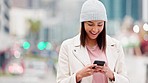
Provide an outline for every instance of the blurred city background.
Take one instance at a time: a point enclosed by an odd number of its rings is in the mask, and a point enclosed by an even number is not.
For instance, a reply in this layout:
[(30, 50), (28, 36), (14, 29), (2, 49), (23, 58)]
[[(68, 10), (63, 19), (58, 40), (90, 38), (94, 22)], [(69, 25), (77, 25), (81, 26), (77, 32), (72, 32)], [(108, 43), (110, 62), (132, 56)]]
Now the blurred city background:
[[(78, 34), (80, 29), (79, 17), (82, 4), (86, 0), (0, 0), (0, 83), (56, 83), (56, 74), (58, 55), (59, 49), (62, 41), (66, 39), (74, 36)], [(105, 4), (107, 11), (108, 18), (107, 27), (107, 34), (119, 40), (122, 44), (124, 49), (125, 55), (125, 62), (127, 66), (128, 74), (131, 83), (148, 83), (148, 0), (100, 0)]]

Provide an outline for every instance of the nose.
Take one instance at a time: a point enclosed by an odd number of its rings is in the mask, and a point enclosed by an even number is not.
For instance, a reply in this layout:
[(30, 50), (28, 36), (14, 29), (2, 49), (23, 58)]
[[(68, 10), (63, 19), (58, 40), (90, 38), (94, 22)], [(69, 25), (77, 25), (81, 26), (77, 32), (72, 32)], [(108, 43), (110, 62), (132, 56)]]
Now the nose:
[(99, 31), (98, 26), (97, 28), (96, 26), (92, 28), (93, 33), (94, 32), (98, 32)]

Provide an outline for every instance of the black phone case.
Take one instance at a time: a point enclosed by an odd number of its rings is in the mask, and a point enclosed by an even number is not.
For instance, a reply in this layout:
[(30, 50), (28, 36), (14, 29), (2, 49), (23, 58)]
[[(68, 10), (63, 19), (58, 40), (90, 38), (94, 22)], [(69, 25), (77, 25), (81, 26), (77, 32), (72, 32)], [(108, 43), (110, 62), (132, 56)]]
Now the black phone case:
[(97, 64), (99, 66), (104, 66), (105, 62), (106, 61), (103, 61), (95, 60), (93, 64)]

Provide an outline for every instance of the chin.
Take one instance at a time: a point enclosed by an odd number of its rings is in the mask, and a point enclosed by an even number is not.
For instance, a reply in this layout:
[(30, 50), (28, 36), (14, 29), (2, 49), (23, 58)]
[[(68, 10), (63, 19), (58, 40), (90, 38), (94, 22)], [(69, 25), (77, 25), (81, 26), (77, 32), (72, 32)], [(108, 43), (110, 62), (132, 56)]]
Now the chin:
[(98, 35), (94, 35), (88, 34), (90, 35), (87, 35), (89, 39), (93, 40), (97, 39)]
[(97, 37), (96, 37), (94, 38), (89, 38), (93, 40), (97, 39)]
[(91, 37), (89, 38), (93, 40), (97, 39), (97, 35), (96, 37)]

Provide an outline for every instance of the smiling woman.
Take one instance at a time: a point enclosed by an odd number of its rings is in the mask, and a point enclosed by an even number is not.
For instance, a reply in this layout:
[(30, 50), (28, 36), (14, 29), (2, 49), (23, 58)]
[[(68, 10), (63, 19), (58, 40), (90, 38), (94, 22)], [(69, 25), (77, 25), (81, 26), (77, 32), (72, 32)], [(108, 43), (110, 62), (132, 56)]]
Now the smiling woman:
[[(106, 35), (106, 26), (107, 18), (105, 6), (104, 7), (103, 3), (98, 0), (87, 0), (83, 5), (81, 11), (80, 18), (81, 26), (81, 30), (80, 34), (70, 39), (64, 41), (61, 46), (59, 54), (58, 64), (57, 77), (57, 82), (60, 83), (113, 83), (111, 82), (120, 83), (129, 83), (129, 81), (127, 77), (126, 68), (124, 62), (124, 55), (123, 50), (120, 43), (117, 40)], [(105, 64), (103, 65), (98, 65), (93, 61), (101, 61)]]

